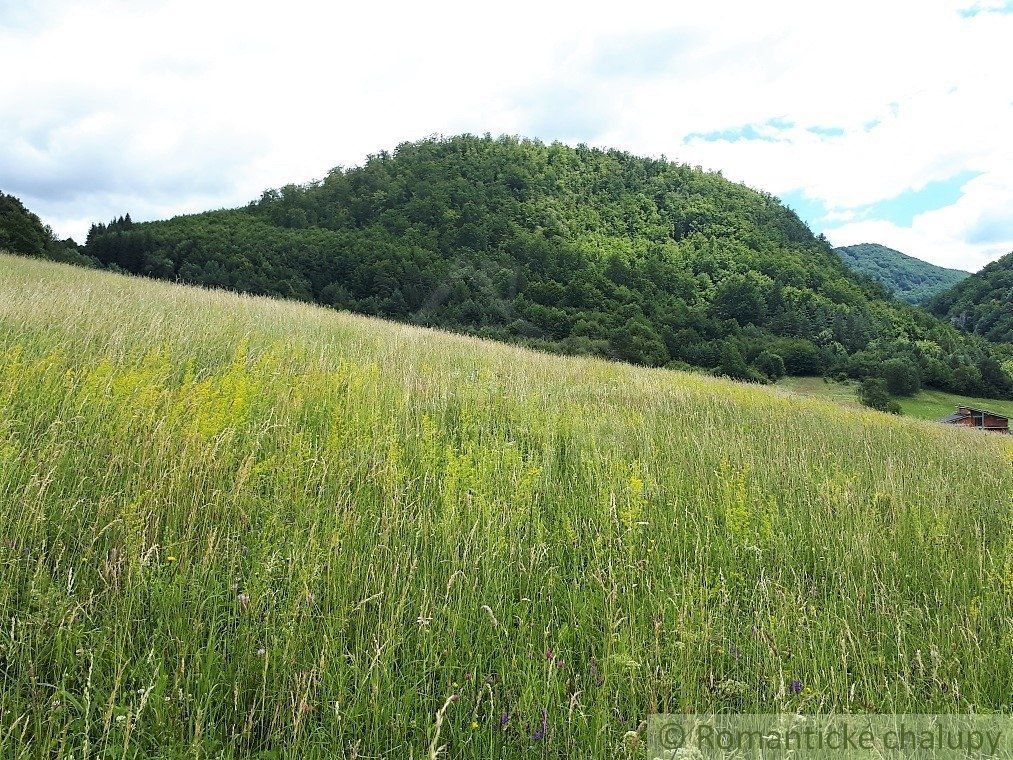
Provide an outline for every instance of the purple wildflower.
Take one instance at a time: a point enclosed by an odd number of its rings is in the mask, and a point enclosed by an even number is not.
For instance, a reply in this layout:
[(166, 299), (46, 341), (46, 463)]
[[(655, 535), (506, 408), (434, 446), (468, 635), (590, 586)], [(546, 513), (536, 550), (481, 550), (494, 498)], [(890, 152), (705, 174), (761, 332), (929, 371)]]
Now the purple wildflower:
[(548, 727), (547, 710), (543, 708), (541, 711), (541, 721), (539, 725), (532, 734), (532, 739), (535, 741), (540, 741), (544, 739), (548, 731)]
[(803, 690), (803, 685), (801, 681), (797, 679), (793, 679), (789, 685), (789, 690), (794, 694), (800, 694)]

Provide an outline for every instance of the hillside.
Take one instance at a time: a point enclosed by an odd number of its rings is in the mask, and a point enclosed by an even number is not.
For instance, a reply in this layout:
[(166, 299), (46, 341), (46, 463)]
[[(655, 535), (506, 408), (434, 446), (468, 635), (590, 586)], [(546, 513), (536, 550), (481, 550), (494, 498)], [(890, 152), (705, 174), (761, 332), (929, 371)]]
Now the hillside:
[(886, 299), (882, 288), (854, 276), (828, 246), (775, 198), (692, 168), (624, 153), (506, 138), (461, 136), (406, 144), (371, 157), (363, 167), (332, 170), (322, 182), (270, 191), (246, 208), (179, 217), (164, 222), (133, 224), (127, 217), (92, 228), (86, 252), (106, 265), (149, 276), (314, 302), (367, 314), (521, 343), (551, 351), (607, 357), (653, 366), (695, 366), (733, 377), (763, 381), (783, 375), (846, 374), (861, 378), (891, 359), (904, 362), (905, 372), (934, 387), (989, 396), (1013, 395), (1013, 382), (990, 356), (990, 348), (918, 310)]
[(56, 239), (51, 229), (43, 223), (37, 215), (28, 210), (18, 198), (0, 191), (0, 250), (22, 255), (35, 256), (51, 260), (82, 265), (92, 265), (96, 263), (81, 253), (76, 243), (71, 238), (61, 241)]
[(596, 360), (567, 358), (291, 303), (207, 291), (0, 255), (0, 614), (0, 755), (148, 757), (421, 757), (444, 746), (448, 758), (633, 757), (639, 722), (652, 711), (1006, 712), (1011, 678), (1013, 531), (1008, 516), (1013, 441), (785, 395), (775, 389)]
[(950, 288), (969, 276), (968, 272), (940, 267), (879, 244), (860, 244), (833, 249), (854, 272), (871, 277), (883, 285), (897, 297), (911, 304), (921, 303)]
[[(911, 396), (897, 398), (902, 414), (922, 420), (937, 421), (950, 414), (959, 406), (968, 406), (988, 409), (1013, 419), (1013, 401), (967, 397), (936, 390), (922, 390)], [(823, 378), (785, 378), (778, 382), (776, 386), (801, 395), (823, 398), (854, 407), (861, 406), (859, 383), (847, 383), (837, 382)]]
[(927, 304), (928, 308), (936, 314), (950, 320), (965, 330), (993, 341), (1013, 343), (1013, 252), (991, 263), (950, 290), (939, 295)]

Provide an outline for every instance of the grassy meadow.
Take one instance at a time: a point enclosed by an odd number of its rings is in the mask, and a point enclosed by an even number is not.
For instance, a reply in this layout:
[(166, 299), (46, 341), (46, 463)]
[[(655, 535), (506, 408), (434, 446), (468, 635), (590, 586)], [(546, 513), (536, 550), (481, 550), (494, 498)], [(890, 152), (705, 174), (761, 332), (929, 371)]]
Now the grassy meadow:
[(570, 359), (289, 303), (182, 287), (30, 260), (0, 258), (0, 758), (636, 757), (643, 716), (656, 711), (1010, 711), (1013, 676), (1013, 441), (711, 378), (591, 360)]
[[(936, 421), (952, 413), (957, 406), (963, 405), (987, 409), (1013, 418), (1013, 401), (972, 397), (955, 394), (931, 388), (924, 388), (911, 397), (896, 397), (903, 415), (925, 420)], [(861, 407), (860, 387), (857, 382), (842, 383), (818, 377), (785, 377), (777, 382), (776, 386), (800, 395), (823, 398), (845, 405)]]

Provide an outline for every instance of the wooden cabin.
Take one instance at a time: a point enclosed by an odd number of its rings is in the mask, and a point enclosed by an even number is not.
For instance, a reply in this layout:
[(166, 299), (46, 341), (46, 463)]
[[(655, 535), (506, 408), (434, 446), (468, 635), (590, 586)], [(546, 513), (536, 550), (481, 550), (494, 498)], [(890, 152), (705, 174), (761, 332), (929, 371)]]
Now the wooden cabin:
[(1009, 434), (1009, 418), (987, 410), (962, 406), (957, 408), (955, 412), (939, 422), (965, 426), (1002, 434)]

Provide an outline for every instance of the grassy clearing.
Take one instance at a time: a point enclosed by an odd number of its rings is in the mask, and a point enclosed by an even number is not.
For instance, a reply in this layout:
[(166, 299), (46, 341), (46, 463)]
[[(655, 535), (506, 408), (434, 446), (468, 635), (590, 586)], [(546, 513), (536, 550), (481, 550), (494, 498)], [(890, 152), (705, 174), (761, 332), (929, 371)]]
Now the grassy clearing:
[(426, 757), (442, 749), (450, 757), (632, 757), (643, 715), (656, 710), (993, 711), (1013, 708), (1013, 546), (1009, 519), (1013, 441), (692, 375), (568, 359), (291, 304), (208, 292), (4, 256), (0, 271), (0, 757)]
[[(910, 397), (897, 397), (904, 415), (925, 420), (936, 421), (952, 413), (957, 406), (966, 405), (990, 410), (1013, 417), (1013, 402), (1009, 401), (968, 397), (931, 389), (925, 389)], [(861, 407), (858, 383), (839, 383), (822, 378), (802, 377), (788, 377), (778, 381), (777, 386), (801, 395), (827, 399), (847, 406)]]
[(957, 406), (964, 405), (990, 410), (1013, 418), (1013, 402), (1001, 400), (966, 397), (935, 390), (924, 390), (909, 398), (897, 398), (904, 414), (923, 419), (938, 420), (952, 413)]
[(859, 396), (859, 389), (857, 383), (839, 383), (819, 377), (786, 377), (776, 382), (776, 387), (788, 390), (795, 394), (813, 398), (820, 398), (851, 407), (861, 408), (862, 406)]

